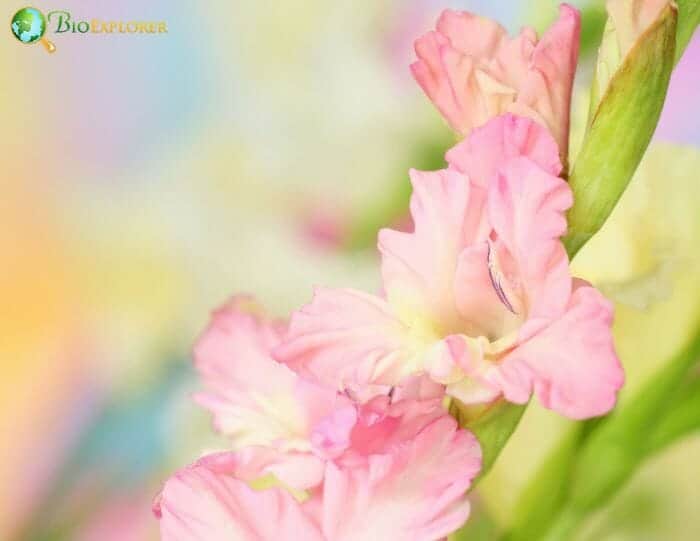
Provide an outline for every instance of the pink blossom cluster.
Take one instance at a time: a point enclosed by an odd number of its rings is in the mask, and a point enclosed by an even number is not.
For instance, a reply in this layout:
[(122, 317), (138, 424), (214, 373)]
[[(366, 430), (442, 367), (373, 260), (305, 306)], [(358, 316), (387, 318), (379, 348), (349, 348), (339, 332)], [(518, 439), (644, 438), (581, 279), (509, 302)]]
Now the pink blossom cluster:
[(378, 541), (388, 539), (432, 541), (444, 538), (463, 524), (470, 513), (466, 494), (481, 465), (481, 449), (475, 437), (457, 424), (445, 407), (447, 401), (487, 405), (503, 400), (524, 405), (534, 393), (543, 405), (575, 420), (603, 414), (612, 409), (624, 377), (612, 343), (612, 305), (591, 285), (570, 275), (568, 257), (561, 240), (567, 229), (565, 213), (572, 204), (572, 192), (562, 176), (562, 158), (567, 152), (569, 104), (578, 48), (579, 15), (572, 7), (562, 6), (559, 19), (539, 42), (531, 29), (512, 39), (497, 24), (468, 13), (444, 12), (435, 30), (416, 41), (415, 78), (445, 117), (465, 138), (446, 153), (447, 168), (431, 172), (411, 171), (413, 233), (383, 229), (379, 234), (383, 294), (375, 295), (351, 289), (317, 289), (311, 303), (294, 313), (288, 323), (269, 320), (251, 298), (237, 297), (215, 313), (195, 349), (196, 364), (206, 387), (195, 399), (213, 413), (216, 428), (230, 439), (231, 451), (207, 456), (168, 479), (155, 507), (165, 541), (286, 540)]

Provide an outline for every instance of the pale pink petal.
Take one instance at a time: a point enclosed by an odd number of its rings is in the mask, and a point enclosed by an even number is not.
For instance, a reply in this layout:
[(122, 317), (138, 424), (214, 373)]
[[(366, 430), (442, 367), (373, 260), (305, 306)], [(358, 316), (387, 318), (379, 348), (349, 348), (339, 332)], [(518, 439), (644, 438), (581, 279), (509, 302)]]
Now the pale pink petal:
[(275, 357), (296, 371), (324, 383), (334, 389), (343, 390), (349, 385), (371, 383), (393, 385), (419, 370), (416, 357), (419, 347), (386, 301), (378, 297), (350, 289), (332, 289), (318, 288), (311, 303), (293, 314), (286, 339), (275, 351)]
[(484, 214), (478, 207), (483, 202), (475, 201), (476, 208), (471, 204), (470, 185), (467, 178), (459, 172), (447, 169), (435, 172), (410, 171), (413, 190), (410, 206), (414, 224), (414, 232), (408, 233), (387, 229), (380, 230), (378, 243), (382, 256), (382, 276), (389, 303), (404, 317), (419, 314), (447, 325), (456, 318), (452, 291), (452, 287), (457, 260), (462, 249), (474, 240), (483, 228), (482, 221)]
[[(523, 27), (520, 33), (515, 37), (502, 40), (497, 50), (490, 56), (486, 65), (489, 73), (494, 78), (503, 82), (513, 89), (514, 93), (513, 99), (516, 99), (519, 90), (529, 74), (531, 69), (531, 60), (538, 42), (537, 33), (530, 27)], [(502, 109), (498, 114), (506, 110)], [(535, 121), (539, 119), (532, 117)]]
[(411, 541), (436, 541), (458, 529), (468, 519), (469, 505), (465, 498), (465, 492), (480, 469), (481, 453), (477, 441), (471, 434), (458, 429), (454, 419), (444, 416), (426, 427), (405, 444), (396, 446), (391, 453), (371, 456), (366, 468), (340, 468), (332, 464), (327, 467), (323, 491), (322, 514), (322, 526), (325, 537), (337, 541), (360, 541), (392, 539)]
[(361, 464), (366, 464), (366, 460), (373, 455), (390, 453), (395, 447), (403, 445), (411, 441), (427, 426), (438, 419), (447, 416), (446, 412), (442, 405), (442, 398), (421, 401), (407, 400), (391, 403), (388, 397), (377, 397), (372, 401), (360, 407), (358, 422), (354, 427), (351, 436), (351, 444), (347, 451), (336, 463), (346, 466)]
[(459, 367), (460, 363), (460, 359), (464, 354), (463, 340), (459, 339), (459, 335), (451, 335), (432, 344), (424, 353), (424, 368), (431, 378), (447, 386), (465, 375)]
[(437, 32), (447, 38), (452, 46), (461, 53), (476, 58), (488, 58), (495, 55), (503, 40), (507, 39), (507, 32), (501, 25), (494, 21), (468, 12), (461, 12), (448, 9), (441, 14), (436, 25)]
[(479, 377), (467, 377), (447, 387), (447, 394), (466, 405), (488, 404), (493, 402), (503, 395), (501, 390), (487, 380)]
[(327, 389), (304, 381), (288, 368), (272, 359), (270, 351), (280, 341), (281, 325), (266, 321), (260, 314), (260, 309), (249, 299), (239, 297), (215, 312), (209, 326), (201, 336), (195, 348), (195, 362), (207, 390), (195, 396), (199, 403), (213, 412), (216, 426), (222, 433), (230, 437), (234, 449), (250, 446), (273, 446), (285, 450), (310, 451), (310, 435), (315, 424), (335, 409), (338, 404), (345, 400), (332, 389)]
[[(571, 97), (578, 56), (580, 36), (580, 13), (568, 4), (561, 4), (559, 18), (545, 34), (536, 46), (532, 55), (527, 76), (523, 80), (518, 97), (509, 110), (517, 114), (524, 114), (544, 123), (551, 132), (559, 146), (561, 156), (565, 161), (568, 154), (569, 122)], [(531, 110), (533, 114), (527, 115)]]
[(446, 363), (450, 365), (452, 374), (443, 380), (446, 385), (446, 394), (466, 404), (482, 404), (489, 403), (502, 395), (501, 388), (488, 381), (486, 376), (495, 369), (493, 362), (502, 351), (510, 348), (515, 342), (515, 338), (512, 334), (500, 338), (493, 342), (483, 335), (472, 337), (463, 334), (447, 336), (442, 342), (447, 351), (444, 355)]
[(467, 175), (472, 183), (485, 189), (491, 185), (498, 170), (509, 159), (521, 156), (529, 158), (545, 171), (557, 177), (563, 169), (559, 158), (557, 144), (547, 130), (530, 119), (509, 114), (505, 114), (491, 120), (482, 127), (473, 131), (471, 135), (447, 152), (446, 159), (450, 166)]
[(491, 249), (489, 241), (483, 241), (467, 248), (461, 253), (455, 276), (454, 295), (456, 305), (465, 321), (469, 321), (474, 336), (503, 336), (509, 332), (521, 322), (517, 314), (522, 314), (523, 308), (518, 297), (505, 291), (506, 284), (496, 283), (497, 278), (489, 271), (490, 253)]
[(412, 400), (423, 401), (435, 399), (441, 399), (445, 393), (445, 387), (424, 374), (419, 375), (410, 376), (401, 381), (401, 385), (394, 389), (393, 397), (396, 401), (405, 400)]
[[(612, 322), (612, 305), (595, 288), (579, 284), (574, 291), (567, 310), (563, 316), (538, 332), (504, 358), (497, 370), (489, 375), (491, 382), (500, 387), (508, 401), (525, 404), (533, 390), (543, 405), (571, 418), (579, 419), (606, 414), (615, 405), (617, 393), (625, 381), (623, 371), (616, 354), (610, 330)], [(525, 335), (532, 333), (527, 329), (523, 329)]]
[(214, 455), (180, 471), (167, 481), (154, 509), (160, 521), (161, 539), (167, 541), (287, 541), (302, 539), (312, 541), (325, 541), (316, 524), (293, 497), (282, 489), (274, 488), (258, 491), (253, 490), (242, 480), (236, 477), (237, 460), (234, 455)]
[(296, 489), (303, 490), (315, 487), (321, 483), (323, 477), (324, 459), (310, 452), (282, 451), (271, 447), (251, 446), (244, 448), (236, 453), (237, 465), (236, 475), (247, 480), (255, 479), (269, 474), (285, 485)]
[(351, 443), (351, 433), (357, 422), (357, 408), (352, 404), (337, 410), (317, 424), (311, 437), (314, 454), (325, 459), (333, 459), (337, 457), (350, 447)]
[[(565, 211), (572, 206), (573, 198), (571, 190), (565, 181), (544, 171), (527, 158), (522, 157), (508, 161), (501, 169), (489, 192), (489, 216), (494, 232), (490, 250), (491, 274), (498, 290), (503, 292), (504, 304), (514, 306), (513, 311), (529, 318), (556, 317), (565, 309), (571, 290), (571, 280), (568, 267), (568, 256), (559, 238), (566, 232)], [(518, 296), (521, 300), (520, 306), (515, 306)]]
[(474, 75), (474, 60), (468, 56), (459, 54), (449, 43), (446, 37), (436, 32), (430, 32), (415, 42), (415, 51), (419, 60), (411, 65), (413, 76), (455, 131), (465, 134), (472, 128), (473, 118), (482, 118), (484, 114), (480, 103), (473, 100), (464, 100), (462, 96), (477, 95), (477, 85)]

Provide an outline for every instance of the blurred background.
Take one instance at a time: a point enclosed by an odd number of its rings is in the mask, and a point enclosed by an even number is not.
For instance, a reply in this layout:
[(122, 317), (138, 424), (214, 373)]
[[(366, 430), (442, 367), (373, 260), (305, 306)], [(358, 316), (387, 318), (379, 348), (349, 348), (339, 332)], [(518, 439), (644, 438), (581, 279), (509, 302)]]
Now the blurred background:
[[(70, 9), (75, 19), (167, 20), (168, 35), (55, 35), (56, 53), (49, 56), (40, 45), (23, 47), (7, 29), (0, 43), (1, 186), (0, 212), (0, 540), (146, 541), (159, 538), (150, 505), (166, 475), (208, 450), (226, 447), (211, 431), (208, 416), (189, 400), (198, 383), (190, 365), (190, 350), (210, 311), (236, 292), (251, 292), (279, 316), (307, 301), (315, 283), (377, 289), (379, 277), (374, 239), (377, 227), (404, 222), (409, 194), (407, 168), (437, 168), (454, 138), (408, 73), (414, 39), (430, 28), (444, 7), (467, 9), (500, 20), (512, 33), (527, 23), (541, 31), (557, 15), (554, 1), (386, 0), (261, 2), (253, 0), (83, 2), (44, 0), (39, 10)], [(700, 178), (700, 111), (696, 102), (700, 78), (700, 34), (692, 42), (673, 76), (668, 102), (652, 146), (628, 192), (604, 230), (574, 261), (578, 274), (596, 283), (617, 302), (617, 341), (632, 390), (677, 349), (700, 320)], [(696, 540), (700, 535), (699, 437), (684, 440), (645, 466), (581, 538), (594, 540)], [(480, 487), (474, 512), (497, 524), (507, 519), (520, 487), (567, 426), (558, 416), (532, 407), (499, 464)], [(605, 15), (602, 1), (571, 2), (584, 9), (582, 59), (574, 105), (574, 146), (585, 120), (587, 87)], [(24, 3), (13, 0), (3, 4), (8, 20)]]

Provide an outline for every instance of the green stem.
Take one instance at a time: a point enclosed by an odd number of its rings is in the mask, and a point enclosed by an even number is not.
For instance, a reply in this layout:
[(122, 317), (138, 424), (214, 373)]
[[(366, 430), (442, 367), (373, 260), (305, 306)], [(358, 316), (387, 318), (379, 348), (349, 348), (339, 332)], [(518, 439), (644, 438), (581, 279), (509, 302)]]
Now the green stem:
[(482, 465), (481, 470), (472, 487), (488, 473), (514, 431), (517, 427), (525, 411), (527, 405), (519, 405), (501, 401), (491, 407), (474, 419), (470, 418), (467, 407), (455, 399), (450, 408), (450, 412), (457, 420), (459, 425), (471, 431), (477, 438), (481, 445), (482, 451)]

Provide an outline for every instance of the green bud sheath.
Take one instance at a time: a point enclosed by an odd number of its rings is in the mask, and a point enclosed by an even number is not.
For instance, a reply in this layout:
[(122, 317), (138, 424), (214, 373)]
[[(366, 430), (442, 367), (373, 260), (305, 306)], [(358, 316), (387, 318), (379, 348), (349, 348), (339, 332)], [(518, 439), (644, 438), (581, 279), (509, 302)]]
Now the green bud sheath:
[[(601, 228), (630, 181), (654, 133), (664, 102), (675, 57), (677, 10), (674, 4), (669, 4), (660, 14), (659, 18), (642, 34), (611, 77), (596, 106), (598, 91), (594, 83), (590, 124), (580, 152), (576, 160), (569, 179), (574, 195), (575, 204), (568, 214), (569, 232), (564, 241), (571, 258)], [(601, 48), (601, 55), (604, 51), (605, 44)]]

